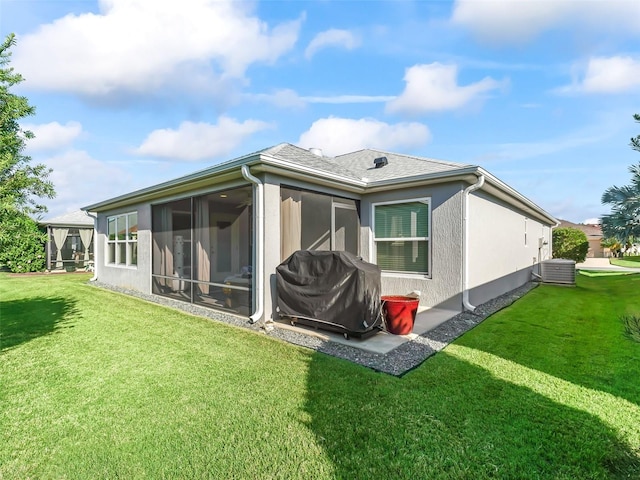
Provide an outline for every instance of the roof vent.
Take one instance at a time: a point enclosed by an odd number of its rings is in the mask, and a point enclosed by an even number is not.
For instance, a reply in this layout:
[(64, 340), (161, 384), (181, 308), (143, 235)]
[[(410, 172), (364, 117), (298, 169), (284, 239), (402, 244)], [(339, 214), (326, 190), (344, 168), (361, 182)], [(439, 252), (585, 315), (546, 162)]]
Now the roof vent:
[(309, 152), (319, 157), (323, 157), (323, 153), (322, 149), (318, 148), (309, 148)]
[(386, 156), (382, 156), (384, 157), (379, 157), (374, 159), (374, 164), (376, 169), (379, 168), (381, 168), (388, 164), (388, 160)]

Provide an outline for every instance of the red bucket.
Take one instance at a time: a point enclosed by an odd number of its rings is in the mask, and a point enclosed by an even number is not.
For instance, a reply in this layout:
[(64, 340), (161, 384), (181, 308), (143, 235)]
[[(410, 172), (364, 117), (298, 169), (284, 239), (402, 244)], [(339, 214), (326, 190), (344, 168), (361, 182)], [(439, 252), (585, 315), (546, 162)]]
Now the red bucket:
[(411, 333), (414, 325), (416, 313), (419, 303), (419, 299), (403, 296), (381, 296), (386, 326), (388, 331), (393, 334), (400, 335), (405, 335)]

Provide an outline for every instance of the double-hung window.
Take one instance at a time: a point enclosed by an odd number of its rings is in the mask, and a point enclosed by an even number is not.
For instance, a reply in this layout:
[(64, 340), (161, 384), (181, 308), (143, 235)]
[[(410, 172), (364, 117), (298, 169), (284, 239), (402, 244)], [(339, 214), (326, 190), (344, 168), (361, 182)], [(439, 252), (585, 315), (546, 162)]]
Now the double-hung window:
[(430, 271), (430, 243), (431, 219), (430, 198), (374, 204), (374, 238), (376, 258), (376, 263), (383, 271), (390, 272), (428, 275)]
[(137, 266), (137, 249), (138, 223), (137, 212), (133, 212), (124, 214), (108, 217), (108, 229), (106, 263), (121, 266)]

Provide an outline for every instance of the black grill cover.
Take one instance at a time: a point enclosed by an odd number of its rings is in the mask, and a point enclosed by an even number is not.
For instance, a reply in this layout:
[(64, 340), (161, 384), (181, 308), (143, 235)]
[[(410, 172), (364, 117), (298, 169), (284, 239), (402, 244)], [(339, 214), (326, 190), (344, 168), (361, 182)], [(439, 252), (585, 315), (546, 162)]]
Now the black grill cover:
[(278, 308), (281, 315), (297, 319), (304, 319), (314, 321), (318, 327), (350, 334), (356, 336), (379, 328), (382, 322), (381, 313), (381, 272), (377, 265), (371, 264), (348, 252), (299, 250), (295, 252), (276, 268)]

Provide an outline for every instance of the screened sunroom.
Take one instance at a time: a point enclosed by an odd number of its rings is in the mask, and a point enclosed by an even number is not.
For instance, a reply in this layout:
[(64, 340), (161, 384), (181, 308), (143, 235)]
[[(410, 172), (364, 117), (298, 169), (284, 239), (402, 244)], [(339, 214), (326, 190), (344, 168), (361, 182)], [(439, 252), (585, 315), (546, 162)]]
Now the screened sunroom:
[(152, 293), (217, 309), (227, 310), (245, 315), (250, 313), (252, 305), (252, 237), (252, 187), (246, 186), (152, 205)]

